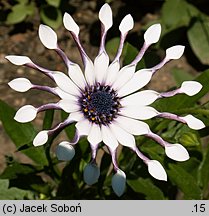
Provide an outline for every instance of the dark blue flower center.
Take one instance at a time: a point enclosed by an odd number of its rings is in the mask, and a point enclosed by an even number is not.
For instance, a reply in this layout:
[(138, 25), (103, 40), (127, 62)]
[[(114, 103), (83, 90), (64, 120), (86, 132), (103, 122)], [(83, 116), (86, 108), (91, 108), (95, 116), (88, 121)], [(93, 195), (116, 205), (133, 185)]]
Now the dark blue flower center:
[(104, 86), (97, 83), (96, 85), (88, 87), (87, 86), (84, 92), (83, 92), (81, 97), (79, 101), (81, 106), (81, 110), (83, 111), (85, 117), (90, 121), (97, 124), (103, 124), (105, 125), (111, 123), (112, 120), (116, 117), (120, 107), (121, 107), (119, 100), (115, 91), (109, 86)]
[(114, 101), (110, 93), (103, 91), (98, 91), (94, 93), (93, 92), (91, 96), (91, 100), (89, 104), (92, 108), (93, 109), (99, 114), (103, 114), (107, 115), (110, 114), (112, 107), (114, 103)]

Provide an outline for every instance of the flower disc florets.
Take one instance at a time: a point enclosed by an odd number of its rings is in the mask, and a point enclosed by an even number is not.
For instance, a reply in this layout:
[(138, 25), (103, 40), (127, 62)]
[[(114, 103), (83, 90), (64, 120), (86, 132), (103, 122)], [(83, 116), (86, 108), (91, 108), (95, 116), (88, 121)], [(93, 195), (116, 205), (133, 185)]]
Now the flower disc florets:
[(86, 87), (84, 92), (82, 92), (82, 95), (79, 101), (80, 102), (81, 110), (82, 110), (85, 117), (90, 121), (97, 124), (102, 125), (100, 124), (106, 125), (110, 123), (117, 116), (119, 109), (121, 106), (116, 91), (115, 91), (109, 86), (101, 85), (100, 83), (96, 83), (98, 84), (88, 87)]

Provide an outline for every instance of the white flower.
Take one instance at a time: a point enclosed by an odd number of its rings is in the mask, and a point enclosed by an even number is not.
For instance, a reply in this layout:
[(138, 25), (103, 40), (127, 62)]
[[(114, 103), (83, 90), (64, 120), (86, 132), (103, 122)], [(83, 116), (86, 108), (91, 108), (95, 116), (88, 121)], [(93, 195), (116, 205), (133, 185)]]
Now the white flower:
[[(146, 90), (138, 91), (142, 88), (150, 81), (152, 77), (164, 64), (173, 59), (177, 59), (181, 57), (184, 50), (184, 46), (178, 45), (167, 49), (165, 58), (160, 63), (153, 67), (136, 71), (136, 66), (143, 56), (148, 47), (158, 41), (161, 33), (161, 24), (155, 24), (148, 28), (144, 35), (144, 45), (134, 60), (128, 65), (120, 67), (120, 58), (127, 33), (133, 28), (133, 19), (130, 14), (124, 17), (119, 27), (121, 34), (119, 48), (114, 60), (110, 63), (105, 48), (105, 40), (108, 29), (112, 26), (112, 12), (109, 4), (104, 4), (99, 13), (99, 18), (101, 22), (102, 31), (101, 42), (98, 54), (93, 63), (90, 59), (81, 45), (79, 37), (79, 27), (70, 15), (65, 13), (63, 20), (65, 28), (70, 32), (76, 43), (81, 54), (84, 66), (83, 73), (80, 66), (68, 59), (64, 52), (60, 49), (57, 43), (57, 34), (49, 27), (44, 25), (40, 25), (39, 30), (39, 37), (44, 46), (50, 49), (54, 49), (62, 58), (68, 69), (68, 76), (62, 72), (49, 70), (38, 65), (33, 62), (27, 56), (15, 56), (13, 55), (5, 57), (12, 63), (18, 65), (24, 65), (39, 70), (54, 81), (57, 86), (54, 88), (46, 86), (34, 85), (29, 80), (22, 78), (16, 79), (10, 82), (9, 86), (17, 91), (24, 92), (33, 88), (46, 91), (58, 96), (59, 101), (54, 103), (46, 104), (36, 108), (30, 105), (26, 105), (18, 110), (15, 116), (15, 120), (19, 122), (28, 122), (33, 120), (39, 112), (51, 109), (61, 109), (70, 114), (67, 119), (48, 131), (45, 130), (38, 133), (33, 142), (34, 146), (42, 145), (46, 143), (49, 136), (56, 132), (75, 122), (76, 131), (74, 139), (68, 142), (62, 142), (57, 148), (56, 152), (59, 159), (64, 160), (72, 159), (74, 155), (74, 148), (71, 146), (77, 144), (81, 136), (86, 136), (92, 150), (92, 159), (90, 164), (85, 168), (84, 175), (85, 181), (89, 184), (93, 184), (98, 180), (100, 172), (95, 160), (99, 142), (103, 142), (108, 148), (112, 157), (112, 162), (116, 173), (113, 178), (112, 183), (113, 188), (117, 195), (121, 196), (125, 189), (125, 173), (119, 169), (116, 158), (116, 152), (119, 144), (128, 147), (136, 153), (147, 166), (149, 173), (155, 178), (161, 180), (167, 180), (167, 175), (162, 165), (157, 161), (148, 158), (140, 152), (136, 145), (134, 135), (144, 135), (154, 140), (164, 147), (168, 157), (178, 161), (184, 161), (188, 159), (189, 155), (185, 148), (179, 144), (171, 144), (166, 142), (162, 138), (151, 131), (148, 125), (141, 120), (157, 117), (172, 119), (186, 124), (193, 129), (200, 129), (204, 127), (204, 123), (198, 119), (191, 115), (182, 117), (169, 113), (164, 112), (160, 113), (150, 105), (155, 101), (164, 97), (171, 97), (177, 94), (186, 94), (190, 96), (198, 93), (202, 87), (198, 82), (191, 81), (183, 83), (180, 88), (173, 91), (160, 93), (150, 90)], [(117, 186), (117, 182), (120, 182), (120, 187)]]

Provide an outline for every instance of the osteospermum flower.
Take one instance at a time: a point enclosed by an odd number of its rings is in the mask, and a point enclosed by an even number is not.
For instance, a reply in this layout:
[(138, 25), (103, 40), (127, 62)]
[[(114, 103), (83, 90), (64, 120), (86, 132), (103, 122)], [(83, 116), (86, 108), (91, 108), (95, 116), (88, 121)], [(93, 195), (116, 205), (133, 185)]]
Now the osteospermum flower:
[(116, 55), (114, 59), (111, 63), (105, 49), (105, 40), (108, 29), (112, 26), (112, 11), (108, 4), (104, 4), (100, 10), (99, 14), (99, 18), (101, 22), (101, 41), (98, 55), (92, 63), (82, 46), (79, 39), (79, 27), (68, 13), (64, 14), (63, 20), (65, 28), (69, 30), (79, 49), (84, 65), (84, 71), (83, 73), (79, 65), (69, 60), (65, 54), (59, 47), (57, 43), (57, 35), (51, 28), (45, 25), (40, 25), (39, 30), (39, 37), (44, 46), (50, 49), (54, 49), (62, 58), (68, 69), (68, 75), (58, 71), (52, 71), (44, 68), (36, 64), (28, 57), (11, 55), (5, 57), (11, 62), (16, 65), (24, 65), (39, 70), (54, 81), (57, 86), (55, 88), (33, 84), (28, 79), (22, 78), (18, 78), (9, 82), (9, 86), (13, 89), (20, 92), (25, 92), (31, 89), (37, 89), (49, 92), (59, 97), (59, 101), (55, 103), (46, 104), (39, 107), (35, 107), (31, 105), (26, 105), (20, 108), (16, 113), (14, 119), (19, 122), (27, 122), (31, 121), (36, 117), (37, 113), (50, 109), (61, 109), (70, 114), (68, 118), (50, 130), (44, 130), (38, 133), (33, 141), (34, 146), (39, 146), (46, 143), (49, 136), (56, 132), (75, 122), (76, 131), (74, 139), (70, 141), (63, 141), (57, 146), (56, 153), (59, 160), (70, 160), (75, 154), (73, 146), (78, 143), (81, 136), (86, 136), (92, 150), (92, 160), (86, 167), (84, 171), (84, 178), (85, 182), (91, 185), (97, 181), (100, 173), (95, 160), (98, 147), (101, 141), (107, 146), (111, 155), (115, 173), (112, 179), (112, 186), (116, 194), (119, 196), (124, 192), (126, 176), (124, 172), (119, 169), (116, 158), (116, 152), (119, 144), (127, 147), (134, 151), (143, 162), (147, 165), (149, 173), (155, 178), (161, 180), (167, 180), (167, 175), (162, 165), (156, 160), (150, 159), (146, 156), (137, 148), (134, 136), (143, 135), (152, 139), (165, 148), (165, 152), (168, 157), (177, 161), (184, 161), (190, 158), (186, 149), (180, 144), (171, 144), (164, 140), (158, 135), (153, 133), (147, 124), (142, 121), (156, 117), (171, 119), (186, 124), (191, 128), (197, 130), (204, 127), (204, 123), (190, 114), (182, 117), (171, 113), (164, 112), (160, 112), (150, 106), (153, 102), (162, 98), (171, 97), (178, 94), (194, 95), (200, 91), (202, 87), (200, 83), (193, 81), (184, 81), (181, 86), (175, 90), (161, 93), (151, 90), (139, 90), (148, 84), (154, 74), (165, 64), (173, 59), (179, 59), (182, 55), (184, 51), (184, 46), (178, 45), (168, 48), (164, 59), (154, 67), (143, 69), (136, 71), (137, 64), (142, 58), (149, 46), (155, 43), (159, 40), (161, 29), (160, 24), (155, 24), (148, 28), (144, 35), (144, 43), (140, 51), (134, 60), (129, 64), (123, 67), (120, 66), (120, 59), (127, 32), (133, 28), (133, 19), (131, 15), (125, 16), (121, 22), (119, 28), (121, 34), (119, 47)]

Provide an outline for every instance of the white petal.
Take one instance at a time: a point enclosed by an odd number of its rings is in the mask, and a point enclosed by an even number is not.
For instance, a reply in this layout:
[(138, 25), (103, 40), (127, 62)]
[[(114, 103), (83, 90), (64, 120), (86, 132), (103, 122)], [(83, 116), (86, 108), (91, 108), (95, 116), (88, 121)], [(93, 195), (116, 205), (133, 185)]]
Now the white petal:
[(133, 119), (123, 116), (118, 116), (115, 121), (124, 129), (128, 132), (134, 135), (141, 135), (148, 134), (150, 131), (149, 126), (145, 123), (144, 122)]
[(122, 106), (126, 106), (129, 105), (134, 106), (132, 105), (140, 106), (144, 106), (152, 104), (158, 97), (160, 94), (158, 92), (151, 90), (143, 90), (145, 91), (141, 91), (126, 97), (122, 99), (121, 100), (120, 102)]
[(80, 95), (80, 92), (78, 88), (71, 80), (68, 76), (61, 72), (53, 72), (53, 74), (52, 75), (57, 85), (64, 91), (68, 93), (76, 96)]
[(56, 155), (59, 161), (60, 160), (65, 161), (69, 161), (73, 158), (75, 154), (75, 150), (73, 146), (72, 145), (71, 146), (69, 142), (65, 141), (61, 142), (56, 148)]
[(60, 98), (65, 99), (75, 99), (75, 96), (72, 95), (62, 90), (61, 88), (57, 87), (55, 88), (54, 89), (56, 93), (57, 93)]
[(93, 62), (89, 59), (87, 58), (85, 69), (85, 76), (86, 80), (89, 85), (93, 85), (95, 82), (95, 74)]
[(63, 18), (63, 22), (66, 29), (72, 32), (77, 36), (79, 35), (79, 31), (80, 31), (79, 27), (74, 20), (70, 14), (66, 13), (65, 13)]
[(100, 20), (103, 24), (105, 28), (105, 32), (106, 31), (111, 27), (113, 23), (112, 16), (112, 11), (109, 5), (107, 3), (105, 4), (101, 7), (101, 8), (99, 12), (99, 18)]
[(72, 120), (77, 121), (77, 122), (83, 120), (84, 118), (83, 113), (81, 112), (74, 112), (70, 113), (70, 114), (68, 118)]
[(116, 123), (112, 123), (111, 125), (110, 123), (110, 128), (118, 141), (121, 145), (126, 146), (132, 148), (134, 148), (136, 146), (135, 141), (135, 139), (133, 135), (127, 132), (123, 129)]
[(57, 47), (57, 34), (48, 26), (41, 24), (39, 27), (39, 37), (42, 43), (46, 48), (51, 49), (56, 49)]
[(125, 173), (121, 170), (117, 170), (117, 172), (112, 178), (112, 183), (111, 181), (112, 187), (117, 196), (119, 196), (119, 197), (124, 193), (125, 189), (126, 181), (126, 177)]
[(113, 62), (109, 65), (109, 66), (107, 70), (107, 75), (105, 83), (108, 85), (112, 85), (116, 79), (120, 68), (120, 64), (118, 60)]
[(99, 125), (93, 123), (90, 130), (89, 134), (87, 138), (90, 143), (95, 146), (95, 145), (99, 144), (102, 140), (102, 138), (101, 129)]
[(107, 70), (109, 63), (109, 59), (108, 55), (104, 52), (101, 53), (101, 54), (96, 57), (94, 63), (95, 71), (96, 79), (99, 83), (103, 83), (104, 79), (106, 78)]
[(101, 128), (103, 141), (111, 150), (115, 150), (117, 148), (118, 144), (118, 142), (116, 138), (109, 127), (107, 126), (102, 125)]
[(147, 69), (143, 69), (136, 72), (130, 80), (118, 91), (118, 96), (121, 97), (132, 93), (142, 88), (151, 80), (152, 76), (152, 70)]
[(31, 61), (29, 57), (25, 56), (18, 56), (14, 55), (11, 55), (4, 57), (12, 63), (16, 65), (23, 65), (29, 63), (31, 63)]
[(27, 79), (25, 78), (16, 78), (18, 79), (14, 79), (8, 83), (9, 86), (16, 91), (21, 92), (25, 92), (29, 90), (32, 86), (31, 82)]
[(178, 59), (183, 55), (185, 47), (181, 45), (178, 45), (171, 47), (166, 50), (166, 59)]
[(180, 90), (184, 93), (190, 96), (192, 96), (196, 94), (202, 89), (202, 85), (198, 82), (194, 81), (186, 81), (182, 83)]
[(121, 115), (122, 115), (133, 118), (137, 119), (144, 120), (150, 119), (158, 115), (160, 113), (152, 107), (146, 106), (141, 107), (133, 106), (126, 106), (128, 107), (121, 108), (121, 110), (119, 111)]
[(65, 99), (61, 100), (58, 102), (58, 104), (65, 112), (69, 113), (79, 111), (81, 108), (75, 100)]
[(146, 31), (144, 35), (144, 38), (145, 42), (147, 45), (152, 44), (158, 42), (159, 38), (160, 38), (161, 30), (161, 25), (159, 24), (155, 24), (151, 26), (146, 30)]
[(119, 29), (122, 35), (126, 34), (127, 32), (133, 28), (134, 24), (134, 22), (132, 16), (129, 14), (125, 16), (121, 22), (119, 26)]
[(85, 135), (89, 135), (89, 132), (91, 128), (91, 124), (93, 124), (88, 121), (90, 120), (84, 119), (76, 123), (75, 127), (76, 127), (79, 133), (79, 135), (82, 135), (80, 136)]
[(137, 66), (134, 65), (129, 65), (125, 66), (122, 68), (121, 69), (118, 73), (118, 77), (117, 77), (115, 82), (113, 84), (112, 88), (116, 90), (120, 89), (124, 85), (133, 77), (135, 71), (135, 67)]
[(205, 127), (205, 124), (200, 120), (193, 116), (189, 114), (190, 115), (188, 115), (184, 117), (180, 117), (185, 120), (188, 126), (192, 129), (197, 130), (201, 129)]
[(168, 157), (174, 160), (179, 161), (185, 161), (189, 159), (189, 154), (188, 152), (182, 145), (178, 144), (170, 144), (172, 145), (165, 146), (165, 152)]
[(42, 130), (44, 131), (40, 131), (36, 136), (33, 141), (33, 145), (36, 146), (40, 146), (44, 144), (48, 141), (48, 131), (46, 130)]
[(69, 67), (68, 70), (68, 74), (69, 76), (76, 85), (81, 88), (84, 89), (87, 84), (82, 71), (79, 65), (75, 64), (71, 64), (67, 67)]
[(159, 180), (162, 180), (167, 181), (167, 175), (163, 167), (158, 161), (154, 160), (149, 160), (151, 161), (147, 161), (148, 169), (149, 173), (155, 178)]
[(37, 114), (37, 109), (31, 105), (26, 105), (22, 107), (16, 112), (14, 119), (19, 122), (24, 123), (29, 122), (35, 119), (35, 118)]

